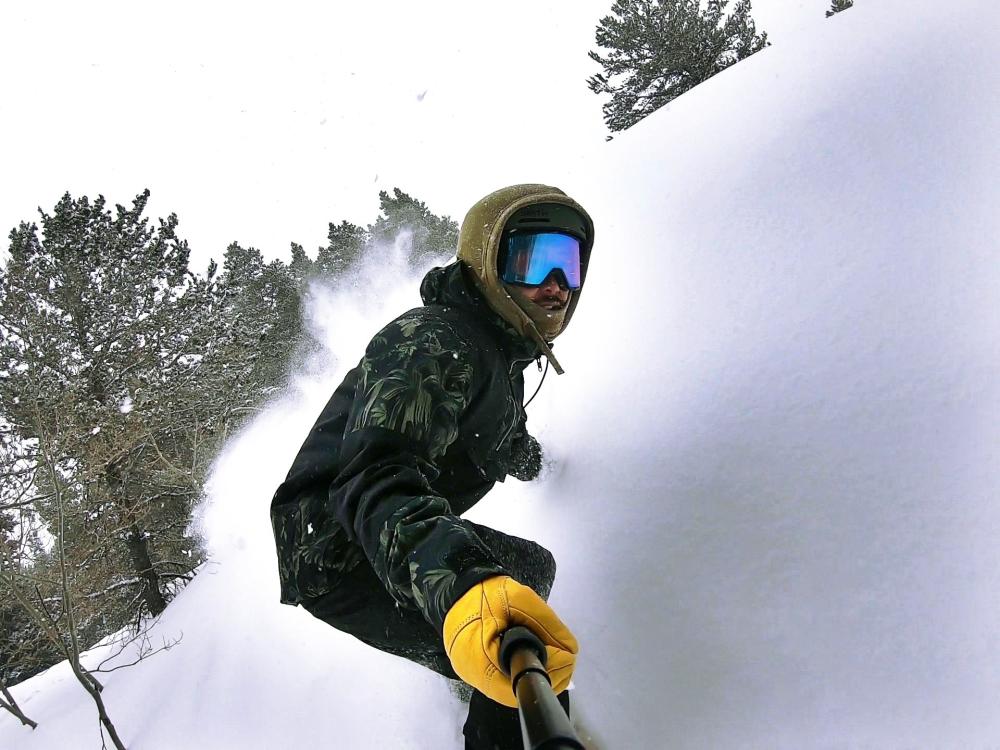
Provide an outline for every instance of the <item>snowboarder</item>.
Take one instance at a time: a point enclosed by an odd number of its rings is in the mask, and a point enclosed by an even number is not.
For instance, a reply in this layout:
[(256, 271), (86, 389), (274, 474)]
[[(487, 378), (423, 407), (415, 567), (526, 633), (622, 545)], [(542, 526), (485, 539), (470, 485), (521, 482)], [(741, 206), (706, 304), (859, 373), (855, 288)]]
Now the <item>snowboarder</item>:
[(579, 301), (595, 232), (588, 212), (558, 188), (531, 184), (505, 187), (476, 202), (462, 223), (456, 262), (427, 273), (419, 289), (424, 305), (398, 317), (373, 337), (359, 365), (350, 371), (324, 408), (272, 500), (271, 517), (277, 546), (282, 602), (302, 606), (318, 618), (376, 648), (414, 661), (474, 687), (465, 728), (466, 748), (521, 748), (519, 722), (509, 680), (497, 668), (500, 637), (511, 626), (525, 624), (546, 643), (551, 684), (568, 712), (568, 687), (578, 649), (575, 638), (546, 603), (557, 567), (551, 553), (539, 545), (465, 520), (459, 517), (509, 474), (525, 482), (538, 476), (542, 449), (526, 428), (523, 369), (543, 356), (561, 374), (550, 344), (566, 327)]

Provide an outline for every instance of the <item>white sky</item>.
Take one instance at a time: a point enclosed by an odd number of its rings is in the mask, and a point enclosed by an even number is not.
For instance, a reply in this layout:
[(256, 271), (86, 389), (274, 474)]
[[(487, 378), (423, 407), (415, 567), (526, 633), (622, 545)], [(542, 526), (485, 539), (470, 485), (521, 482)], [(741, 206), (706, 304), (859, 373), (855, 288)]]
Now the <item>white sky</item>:
[[(146, 186), (153, 192), (147, 215), (179, 214), (181, 235), (191, 242), (196, 269), (210, 257), (220, 258), (231, 240), (258, 247), (268, 256), (286, 257), (291, 240), (312, 251), (326, 240), (327, 223), (347, 219), (363, 225), (375, 219), (379, 190), (398, 186), (459, 221), (472, 200), (505, 183), (534, 181), (554, 183), (605, 137), (600, 99), (586, 88), (585, 79), (600, 69), (587, 58), (598, 19), (610, 10), (611, 0), (468, 2), (285, 3), (235, 2), (64, 2), (4, 3), (0, 8), (0, 225), (4, 235), (21, 220), (35, 220), (37, 206), (49, 211), (65, 190), (126, 204)], [(827, 0), (757, 0), (754, 14), (775, 43), (793, 37), (796, 26), (822, 18)]]

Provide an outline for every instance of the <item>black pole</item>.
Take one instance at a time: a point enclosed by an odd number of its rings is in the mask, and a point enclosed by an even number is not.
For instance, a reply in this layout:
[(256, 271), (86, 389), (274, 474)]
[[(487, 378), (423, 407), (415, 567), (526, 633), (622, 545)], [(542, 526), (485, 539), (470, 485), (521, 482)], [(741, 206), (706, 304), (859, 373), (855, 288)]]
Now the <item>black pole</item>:
[(585, 750), (551, 687), (545, 667), (547, 653), (541, 640), (527, 628), (519, 626), (506, 631), (501, 642), (500, 659), (505, 671), (511, 678), (518, 704), (525, 750)]

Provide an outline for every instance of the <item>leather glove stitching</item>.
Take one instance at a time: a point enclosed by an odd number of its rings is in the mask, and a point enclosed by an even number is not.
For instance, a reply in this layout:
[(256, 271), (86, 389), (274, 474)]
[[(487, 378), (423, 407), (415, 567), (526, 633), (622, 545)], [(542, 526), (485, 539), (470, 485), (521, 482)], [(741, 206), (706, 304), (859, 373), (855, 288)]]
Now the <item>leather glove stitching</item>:
[(458, 627), (450, 643), (446, 649), (446, 653), (450, 656), (456, 642), (463, 631), (469, 626), (474, 624), (482, 618), (478, 616), (469, 616)]
[(573, 650), (559, 638), (557, 637), (541, 623), (528, 613), (521, 610), (513, 609), (509, 611), (519, 613), (526, 621), (530, 622), (530, 629), (538, 635), (544, 634), (553, 643), (558, 644), (561, 650), (576, 654), (578, 650)]
[(500, 586), (501, 602), (504, 609), (505, 619), (506, 622), (510, 622), (510, 608), (507, 590), (507, 585), (510, 579), (508, 578), (502, 581)]

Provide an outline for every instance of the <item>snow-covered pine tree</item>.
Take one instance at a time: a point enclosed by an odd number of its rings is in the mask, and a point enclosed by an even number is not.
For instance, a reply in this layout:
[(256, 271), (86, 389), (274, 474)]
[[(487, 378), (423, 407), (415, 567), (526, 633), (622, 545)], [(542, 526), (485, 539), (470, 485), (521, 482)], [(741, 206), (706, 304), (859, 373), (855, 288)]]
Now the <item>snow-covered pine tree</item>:
[(203, 304), (196, 305), (196, 320), (192, 335), (199, 352), (198, 361), (185, 381), (181, 400), (189, 411), (198, 414), (211, 436), (202, 448), (212, 456), (233, 429), (255, 413), (284, 380), (294, 353), (302, 340), (301, 305), (301, 280), (296, 276), (308, 274), (312, 264), (299, 246), (294, 246), (291, 267), (279, 259), (266, 263), (260, 250), (233, 243), (226, 250), (221, 274), (216, 278), (214, 266), (210, 271), (207, 286), (199, 291)]
[(751, 13), (751, 0), (738, 0), (730, 12), (725, 12), (729, 0), (709, 0), (703, 11), (698, 0), (616, 0), (610, 15), (602, 18), (596, 30), (596, 45), (607, 51), (606, 56), (592, 50), (588, 56), (605, 69), (587, 80), (589, 88), (597, 94), (611, 94), (611, 99), (603, 105), (605, 123), (612, 132), (624, 130), (675, 98), (724, 69), (767, 46), (767, 33), (757, 34)]
[[(80, 639), (86, 643), (163, 610), (179, 582), (189, 577), (199, 558), (195, 542), (183, 532), (201, 488), (191, 464), (191, 435), (179, 427), (184, 408), (173, 397), (173, 389), (193, 363), (188, 335), (192, 317), (181, 302), (190, 285), (187, 244), (176, 237), (177, 217), (172, 216), (153, 227), (142, 217), (149, 195), (148, 190), (137, 197), (130, 208), (107, 209), (104, 199), (62, 197), (51, 214), (40, 211), (42, 228), (24, 222), (10, 234), (10, 259), (0, 280), (0, 413), (25, 451), (19, 466), (33, 472), (29, 495), (31, 512), (51, 529), (59, 519), (73, 597), (81, 609), (76, 613)], [(58, 620), (61, 596), (38, 589)], [(52, 561), (43, 558), (31, 562), (42, 569)]]
[(425, 203), (409, 195), (398, 188), (394, 188), (391, 195), (385, 191), (380, 191), (380, 213), (375, 222), (367, 228), (371, 242), (378, 244), (391, 243), (404, 232), (409, 233), (409, 257), (414, 264), (422, 264), (434, 259), (443, 260), (445, 256), (454, 255), (458, 239), (458, 224), (448, 216), (437, 216), (430, 211)]
[(368, 242), (368, 234), (364, 228), (344, 220), (340, 224), (328, 223), (328, 244), (319, 248), (311, 273), (330, 282), (335, 282), (341, 279), (355, 263), (362, 257)]
[(425, 203), (397, 188), (391, 192), (379, 191), (380, 212), (374, 223), (364, 227), (345, 221), (329, 224), (328, 244), (320, 248), (310, 273), (336, 284), (357, 263), (367, 258), (372, 251), (394, 242), (401, 233), (409, 232), (409, 257), (414, 264), (422, 264), (430, 259), (443, 260), (445, 256), (453, 254), (457, 246), (458, 224), (448, 216), (439, 216), (431, 212)]
[(855, 0), (832, 0), (831, 8), (826, 13), (827, 18), (837, 13), (847, 9), (853, 6)]

